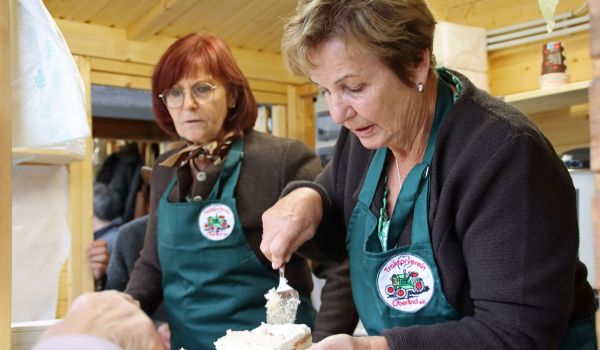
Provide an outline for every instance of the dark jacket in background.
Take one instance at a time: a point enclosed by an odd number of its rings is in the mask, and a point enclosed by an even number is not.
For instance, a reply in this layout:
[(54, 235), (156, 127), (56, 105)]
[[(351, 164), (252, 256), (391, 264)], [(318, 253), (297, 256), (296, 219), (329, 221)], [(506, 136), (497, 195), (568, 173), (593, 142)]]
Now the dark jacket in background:
[(96, 182), (104, 183), (114, 191), (118, 193), (123, 203), (123, 212), (121, 216), (124, 222), (130, 221), (133, 217), (135, 206), (136, 194), (140, 186), (141, 180), (141, 169), (143, 162), (138, 152), (137, 145), (133, 142), (122, 147), (119, 151), (108, 156), (103, 163), (96, 177)]
[[(110, 261), (107, 270), (107, 278), (104, 290), (113, 290), (124, 291), (130, 278), (130, 275), (143, 247), (145, 234), (148, 220), (148, 215), (130, 221), (119, 228), (113, 253), (110, 257)], [(152, 315), (152, 319), (157, 323), (166, 322), (167, 319), (163, 304), (162, 303)]]

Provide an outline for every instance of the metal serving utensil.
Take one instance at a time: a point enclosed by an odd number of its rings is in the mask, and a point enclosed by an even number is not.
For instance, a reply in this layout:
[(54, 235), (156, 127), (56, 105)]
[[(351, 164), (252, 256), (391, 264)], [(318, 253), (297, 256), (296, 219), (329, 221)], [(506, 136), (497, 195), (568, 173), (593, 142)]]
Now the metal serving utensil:
[(266, 309), (267, 307), (267, 324), (277, 324), (294, 323), (298, 307), (300, 303), (298, 292), (287, 283), (287, 279), (285, 277), (285, 266), (279, 267), (279, 284), (276, 290), (271, 289), (266, 296), (267, 300)]

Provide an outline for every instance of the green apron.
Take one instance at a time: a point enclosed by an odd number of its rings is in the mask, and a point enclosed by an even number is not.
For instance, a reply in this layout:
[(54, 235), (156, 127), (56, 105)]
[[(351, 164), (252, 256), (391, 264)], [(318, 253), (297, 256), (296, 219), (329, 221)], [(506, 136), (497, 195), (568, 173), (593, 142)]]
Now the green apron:
[[(268, 290), (277, 286), (278, 280), (277, 274), (263, 266), (246, 240), (237, 212), (234, 192), (239, 175), (243, 156), (243, 141), (239, 140), (232, 145), (220, 175), (207, 199), (199, 202), (185, 202), (171, 203), (167, 199), (175, 183), (173, 179), (159, 202), (157, 231), (158, 253), (162, 268), (164, 301), (166, 306), (171, 334), (171, 349), (184, 348), (190, 350), (214, 349), (214, 341), (225, 334), (227, 330), (250, 330), (266, 321), (265, 295)], [(298, 311), (297, 322), (312, 326), (315, 312), (308, 296), (303, 295)]]
[[(443, 80), (449, 73), (439, 70), (438, 91), (434, 119), (423, 160), (412, 169), (405, 180), (391, 218), (387, 247), (395, 247), (383, 252), (377, 230), (377, 218), (370, 209), (380, 178), (385, 168), (387, 148), (377, 150), (369, 167), (365, 181), (349, 223), (347, 241), (350, 260), (351, 281), (353, 296), (360, 318), (369, 335), (378, 335), (385, 329), (401, 326), (424, 325), (456, 320), (461, 317), (448, 302), (441, 288), (440, 280), (431, 245), (428, 218), (430, 176), (430, 165), (435, 145), (435, 140), (442, 120), (452, 105), (452, 90)], [(562, 350), (589, 349), (596, 349), (596, 342), (594, 317), (570, 323), (561, 347)], [(412, 230), (410, 245), (402, 247), (395, 246), (411, 212), (413, 213)]]
[[(379, 335), (383, 330), (398, 326), (429, 324), (459, 319), (459, 315), (447, 301), (442, 290), (430, 241), (428, 223), (429, 164), (432, 158), (437, 133), (443, 117), (452, 105), (452, 89), (439, 78), (435, 116), (423, 160), (412, 169), (406, 178), (401, 190), (391, 219), (387, 246), (396, 248), (383, 251), (378, 237), (377, 226), (378, 219), (370, 210), (379, 180), (384, 170), (388, 149), (384, 148), (377, 150), (369, 167), (365, 181), (349, 223), (347, 242), (350, 259), (351, 281), (354, 300), (361, 320), (369, 335)], [(405, 247), (395, 247), (401, 232), (406, 223), (411, 212), (413, 213), (411, 245)]]

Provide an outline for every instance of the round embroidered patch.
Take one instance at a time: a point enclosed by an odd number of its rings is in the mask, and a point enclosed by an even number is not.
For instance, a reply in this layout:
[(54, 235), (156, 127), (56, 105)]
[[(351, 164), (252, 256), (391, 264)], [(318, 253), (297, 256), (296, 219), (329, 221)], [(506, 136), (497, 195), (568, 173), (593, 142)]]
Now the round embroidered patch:
[(404, 254), (392, 257), (383, 264), (378, 273), (377, 280), (377, 288), (380, 296), (387, 305), (395, 310), (412, 313), (417, 312), (428, 304), (433, 296), (434, 292), (434, 280), (430, 266), (421, 258), (415, 255)]
[(232, 233), (235, 222), (235, 218), (232, 210), (227, 205), (221, 204), (212, 204), (205, 207), (201, 212), (198, 218), (199, 229), (203, 236), (214, 241), (219, 241), (225, 239)]

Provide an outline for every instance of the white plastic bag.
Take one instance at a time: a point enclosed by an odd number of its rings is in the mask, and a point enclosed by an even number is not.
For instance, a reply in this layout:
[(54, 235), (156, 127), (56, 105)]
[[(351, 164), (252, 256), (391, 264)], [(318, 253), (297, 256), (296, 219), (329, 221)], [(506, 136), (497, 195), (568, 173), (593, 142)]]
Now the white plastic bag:
[(82, 144), (72, 140), (86, 137), (90, 133), (86, 115), (85, 92), (82, 80), (66, 42), (41, 0), (19, 0), (16, 21), (16, 64), (12, 82), (12, 93), (15, 112), (12, 122), (12, 147), (59, 148), (65, 148), (70, 151), (83, 154), (85, 149), (70, 149), (75, 145)]

